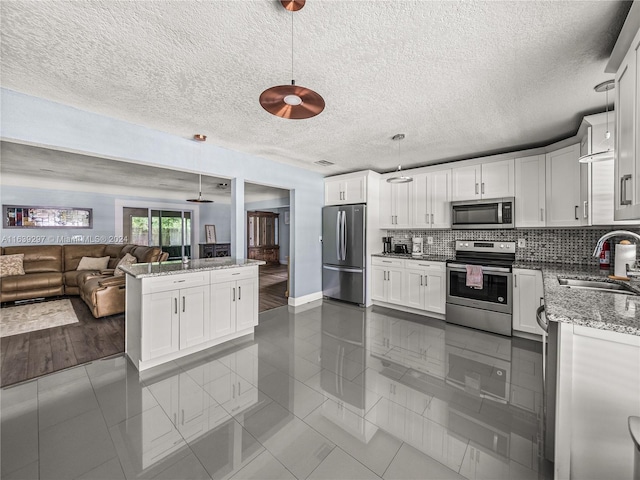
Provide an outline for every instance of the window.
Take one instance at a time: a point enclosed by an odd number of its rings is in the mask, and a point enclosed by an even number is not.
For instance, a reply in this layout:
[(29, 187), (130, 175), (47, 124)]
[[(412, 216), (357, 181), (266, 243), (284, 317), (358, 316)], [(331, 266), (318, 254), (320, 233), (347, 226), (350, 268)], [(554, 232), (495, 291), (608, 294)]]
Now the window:
[(169, 252), (169, 259), (179, 259), (184, 256), (191, 257), (192, 232), (191, 219), (191, 211), (150, 209), (123, 207), (123, 233), (125, 237), (130, 239), (130, 243), (141, 245), (158, 246), (165, 252)]

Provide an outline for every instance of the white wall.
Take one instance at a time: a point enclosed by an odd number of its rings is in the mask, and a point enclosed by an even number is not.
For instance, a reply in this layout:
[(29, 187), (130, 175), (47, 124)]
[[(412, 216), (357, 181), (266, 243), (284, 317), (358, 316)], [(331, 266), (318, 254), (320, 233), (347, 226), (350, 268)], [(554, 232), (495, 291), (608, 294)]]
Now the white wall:
[[(155, 166), (176, 168), (186, 171), (235, 179), (237, 183), (246, 181), (291, 190), (291, 224), (292, 236), (291, 250), (292, 297), (301, 297), (321, 292), (321, 249), (319, 240), (321, 233), (321, 209), (323, 205), (323, 178), (321, 174), (208, 144), (198, 144), (189, 138), (184, 138), (28, 95), (1, 88), (1, 107), (2, 113), (0, 139), (7, 141)], [(231, 242), (244, 238), (246, 226), (232, 221)], [(238, 214), (244, 215), (244, 202), (237, 203), (231, 218), (237, 218)]]

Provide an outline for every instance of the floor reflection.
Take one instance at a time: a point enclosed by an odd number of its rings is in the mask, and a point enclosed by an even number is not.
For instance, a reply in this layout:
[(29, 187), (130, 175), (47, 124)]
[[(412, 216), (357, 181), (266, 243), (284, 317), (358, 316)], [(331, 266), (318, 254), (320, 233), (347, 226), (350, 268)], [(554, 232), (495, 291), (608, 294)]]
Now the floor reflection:
[[(2, 478), (445, 478), (532, 479), (547, 478), (539, 458), (542, 450), (542, 361), (540, 345), (531, 341), (490, 334), (386, 309), (362, 309), (329, 301), (296, 309), (284, 307), (262, 313), (255, 335), (140, 373), (122, 356), (98, 361), (2, 391)], [(72, 438), (72, 449), (58, 438)]]

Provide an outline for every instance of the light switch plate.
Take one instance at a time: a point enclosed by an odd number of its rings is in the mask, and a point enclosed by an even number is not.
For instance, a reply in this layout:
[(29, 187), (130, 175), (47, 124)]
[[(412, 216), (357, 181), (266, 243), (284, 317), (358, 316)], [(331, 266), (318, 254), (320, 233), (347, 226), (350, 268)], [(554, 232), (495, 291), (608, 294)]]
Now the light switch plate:
[(524, 239), (518, 239), (517, 244), (518, 247), (522, 248), (526, 247), (526, 240)]

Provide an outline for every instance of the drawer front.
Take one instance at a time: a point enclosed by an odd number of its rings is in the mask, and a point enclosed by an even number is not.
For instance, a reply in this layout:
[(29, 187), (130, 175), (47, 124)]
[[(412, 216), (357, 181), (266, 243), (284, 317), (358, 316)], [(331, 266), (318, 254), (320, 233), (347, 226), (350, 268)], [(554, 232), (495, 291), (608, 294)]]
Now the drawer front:
[(443, 272), (445, 271), (445, 262), (434, 262), (419, 260), (407, 260), (405, 266), (408, 269), (418, 269), (422, 270), (426, 269), (433, 270), (437, 270)]
[(210, 276), (209, 271), (204, 271), (181, 274), (176, 274), (156, 277), (142, 278), (142, 293), (146, 294), (198, 286), (208, 285), (210, 282)]
[(404, 267), (405, 261), (404, 259), (375, 257), (372, 257), (372, 265), (377, 266), (389, 266)]
[(244, 279), (253, 278), (258, 276), (258, 266), (252, 266), (250, 267), (241, 267), (217, 270), (211, 272), (211, 283), (216, 283), (239, 280)]

